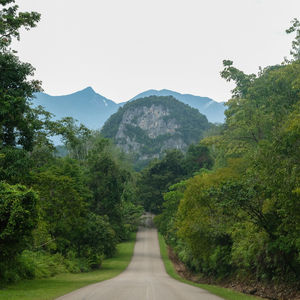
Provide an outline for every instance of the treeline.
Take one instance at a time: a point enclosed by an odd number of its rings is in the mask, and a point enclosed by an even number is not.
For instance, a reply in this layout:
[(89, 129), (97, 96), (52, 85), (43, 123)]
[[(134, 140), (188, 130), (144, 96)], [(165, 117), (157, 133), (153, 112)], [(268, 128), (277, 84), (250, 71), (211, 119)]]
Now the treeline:
[[(272, 283), (290, 283), (297, 286), (300, 281), (300, 125), (300, 23), (295, 19), (288, 32), (296, 32), (297, 36), (292, 49), (293, 59), (282, 64), (261, 69), (258, 75), (248, 75), (234, 67), (232, 61), (224, 61), (224, 69), (220, 74), (228, 81), (233, 80), (236, 84), (231, 100), (227, 102), (226, 123), (219, 127), (219, 133), (211, 135), (200, 142), (200, 146), (209, 148), (209, 155), (214, 161), (213, 165), (198, 169), (198, 173), (188, 178), (183, 176), (179, 167), (181, 158), (177, 158), (176, 163), (159, 169), (167, 161), (168, 155), (160, 162), (145, 170), (143, 182), (152, 186), (162, 186), (151, 200), (151, 190), (144, 190), (145, 206), (159, 213), (155, 221), (160, 231), (182, 261), (193, 271), (200, 273), (204, 276), (217, 279), (244, 279)], [(198, 160), (204, 160), (200, 154)]]
[[(40, 107), (32, 108), (30, 101), (35, 92), (42, 90), (39, 81), (29, 79), (34, 70), (30, 64), (20, 62), (16, 54), (10, 47), (13, 37), (19, 38), (19, 29), (23, 27), (28, 29), (35, 26), (41, 16), (37, 13), (19, 13), (13, 0), (0, 1), (0, 162), (0, 285), (24, 278), (46, 277), (62, 272), (78, 272), (100, 267), (103, 258), (113, 256), (118, 242), (128, 239), (130, 232), (135, 231), (143, 208), (137, 204), (135, 176), (122, 154), (97, 132), (92, 132), (83, 126), (77, 126), (73, 119), (68, 118), (55, 122), (51, 120), (51, 115)], [(61, 135), (68, 155), (64, 157), (59, 156), (50, 139), (55, 135)]]

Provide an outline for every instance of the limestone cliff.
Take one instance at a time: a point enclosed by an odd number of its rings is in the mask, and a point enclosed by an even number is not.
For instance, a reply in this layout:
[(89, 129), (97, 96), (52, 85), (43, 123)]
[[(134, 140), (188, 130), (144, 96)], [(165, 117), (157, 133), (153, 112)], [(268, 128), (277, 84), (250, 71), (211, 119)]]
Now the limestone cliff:
[(106, 137), (112, 138), (119, 147), (125, 152), (134, 155), (137, 162), (145, 162), (160, 157), (164, 150), (171, 149), (178, 149), (185, 151), (189, 144), (200, 141), (203, 131), (209, 127), (209, 123), (204, 115), (200, 114), (198, 110), (192, 108), (178, 101), (171, 96), (165, 97), (150, 96), (150, 97), (143, 98), (130, 102), (125, 105), (116, 113), (109, 118), (102, 129), (102, 134)]

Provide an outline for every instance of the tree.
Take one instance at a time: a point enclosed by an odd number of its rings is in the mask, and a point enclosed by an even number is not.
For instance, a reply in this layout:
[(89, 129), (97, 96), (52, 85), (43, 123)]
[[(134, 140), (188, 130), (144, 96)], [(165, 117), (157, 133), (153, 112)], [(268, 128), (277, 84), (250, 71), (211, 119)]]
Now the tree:
[(62, 140), (69, 153), (69, 156), (75, 159), (82, 160), (86, 159), (88, 155), (89, 150), (91, 150), (93, 143), (93, 141), (96, 137), (96, 133), (92, 134), (91, 130), (90, 130), (82, 124), (78, 125), (76, 124), (76, 120), (70, 117), (65, 117), (53, 124), (53, 131), (62, 136)]
[(290, 52), (290, 53), (294, 58), (294, 60), (299, 60), (300, 58), (300, 24), (299, 20), (295, 18), (291, 22), (291, 27), (286, 30), (286, 33), (290, 34), (295, 32), (296, 34), (295, 40), (292, 43), (292, 49)]
[(91, 208), (94, 213), (101, 216), (107, 216), (110, 224), (116, 233), (118, 239), (121, 240), (128, 238), (124, 224), (122, 208), (126, 197), (126, 193), (127, 184), (131, 179), (130, 169), (126, 170), (120, 161), (118, 153), (111, 144), (109, 140), (96, 133), (92, 138), (92, 143), (85, 161), (87, 170), (88, 186), (93, 196), (90, 202)]
[(139, 193), (140, 201), (143, 205), (146, 210), (156, 213), (160, 213), (162, 211), (163, 197), (163, 193), (167, 192), (169, 187), (183, 179), (186, 174), (186, 170), (184, 166), (184, 156), (182, 152), (178, 150), (169, 150), (161, 160), (154, 160), (148, 167), (143, 170), (141, 177), (138, 184), (139, 188)]
[(14, 38), (20, 39), (20, 35), (19, 30), (23, 27), (27, 30), (36, 26), (36, 24), (40, 19), (40, 14), (36, 12), (22, 12), (18, 13), (18, 5), (13, 5), (15, 2), (15, 0), (0, 0), (0, 5), (2, 6), (2, 10), (0, 12), (0, 50), (4, 50), (8, 48)]
[(213, 160), (211, 156), (208, 148), (204, 145), (200, 144), (195, 144), (197, 145), (191, 144), (193, 145), (190, 145), (187, 151), (185, 158), (185, 166), (187, 170), (187, 173), (191, 175), (195, 172), (196, 172), (203, 168), (210, 169), (213, 165)]
[(55, 240), (57, 251), (64, 254), (69, 250), (73, 248), (73, 242), (78, 238), (77, 236), (81, 230), (80, 229), (88, 214), (88, 201), (91, 195), (86, 186), (82, 171), (79, 165), (75, 160), (67, 159), (60, 159), (50, 165), (46, 165), (39, 170), (35, 172), (34, 187), (39, 193), (40, 197), (39, 205), (42, 219), (47, 223), (48, 230), (51, 236)]
[(99, 268), (103, 260), (104, 256), (111, 257), (116, 251), (116, 247), (117, 241), (116, 234), (109, 223), (107, 217), (100, 216), (96, 214), (91, 213), (87, 215), (78, 232), (77, 239), (75, 239), (75, 244), (77, 247), (79, 256), (88, 258), (89, 264), (92, 268)]
[(5, 181), (10, 184), (16, 184), (20, 183), (26, 185), (31, 183), (32, 175), (30, 171), (33, 166), (33, 162), (29, 154), (23, 149), (18, 149), (10, 147), (6, 147), (1, 150), (0, 155), (0, 181)]
[(0, 97), (1, 101), (0, 112), (0, 148), (7, 146), (14, 147), (20, 145), (26, 150), (32, 150), (33, 146), (34, 135), (37, 130), (42, 128), (38, 116), (37, 111), (32, 109), (28, 99), (33, 97), (33, 93), (40, 91), (40, 82), (35, 80), (28, 81), (27, 76), (32, 76), (34, 69), (30, 64), (20, 62), (18, 58), (11, 53), (0, 53)]
[[(184, 182), (184, 190), (175, 185), (164, 195), (163, 212), (155, 220), (167, 241), (173, 248), (181, 260), (191, 269), (216, 278), (255, 279), (260, 282), (267, 282), (274, 286), (279, 283), (283, 283), (299, 287), (300, 261), (300, 162), (300, 76), (299, 49), (299, 21), (294, 19), (288, 32), (296, 32), (296, 41), (293, 45), (294, 60), (261, 69), (257, 75), (252, 74), (248, 75), (234, 67), (232, 61), (224, 61), (224, 69), (221, 75), (228, 81), (233, 80), (236, 84), (232, 97), (227, 104), (226, 119), (225, 123), (216, 135), (207, 137), (200, 145), (207, 145), (212, 152), (215, 163), (211, 170), (203, 170)], [(197, 149), (192, 149), (187, 155), (191, 162), (191, 169), (197, 155)]]
[(228, 80), (234, 80), (237, 85), (232, 99), (227, 102), (228, 109), (226, 111), (226, 120), (223, 138), (225, 139), (226, 148), (228, 155), (242, 155), (258, 147), (261, 142), (274, 139), (280, 130), (282, 122), (292, 110), (294, 105), (299, 99), (300, 94), (298, 81), (299, 75), (300, 65), (298, 61), (284, 66), (275, 65), (261, 70), (257, 77), (250, 75), (241, 75), (242, 78), (252, 77), (251, 79), (241, 80), (234, 74), (241, 72), (234, 67), (224, 64), (225, 68), (221, 75)]
[(21, 62), (11, 49), (8, 48), (14, 38), (20, 39), (20, 35), (19, 31), (23, 27), (27, 29), (34, 27), (40, 18), (40, 14), (33, 12), (18, 13), (18, 5), (6, 6), (15, 2), (14, 0), (1, 0), (0, 4), (3, 8), (0, 12), (0, 97), (1, 101), (0, 112), (0, 149), (6, 146), (14, 147), (18, 145), (29, 151), (33, 148), (33, 141), (35, 132), (41, 128), (41, 124), (38, 120), (38, 115), (36, 110), (31, 109), (28, 99), (33, 97), (33, 94), (41, 90), (40, 81), (34, 80), (28, 80), (29, 75), (33, 77), (34, 69), (30, 64)]
[(0, 182), (0, 276), (6, 280), (8, 276), (4, 273), (9, 272), (17, 257), (32, 241), (32, 231), (35, 227), (37, 223), (37, 204), (38, 198), (36, 193), (32, 190), (20, 185), (10, 185), (6, 183)]
[(162, 213), (154, 217), (154, 222), (158, 229), (163, 235), (166, 241), (170, 246), (174, 247), (178, 246), (175, 244), (178, 242), (177, 233), (178, 228), (176, 227), (177, 213), (179, 204), (182, 199), (184, 195), (184, 192), (186, 188), (186, 181), (182, 181), (175, 184), (170, 187), (168, 192), (163, 195), (164, 200)]

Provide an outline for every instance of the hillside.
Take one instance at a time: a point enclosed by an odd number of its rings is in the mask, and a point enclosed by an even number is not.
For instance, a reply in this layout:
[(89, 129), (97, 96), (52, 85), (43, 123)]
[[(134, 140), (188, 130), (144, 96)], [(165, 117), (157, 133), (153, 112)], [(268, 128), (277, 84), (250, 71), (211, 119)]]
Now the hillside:
[(119, 105), (95, 92), (91, 87), (85, 89), (68, 95), (60, 96), (53, 96), (43, 93), (37, 93), (33, 101), (33, 106), (39, 105), (43, 106), (48, 111), (55, 115), (55, 119), (59, 119), (66, 116), (72, 117), (91, 129), (100, 129), (109, 116), (118, 110)]
[(147, 97), (155, 95), (156, 96), (172, 96), (176, 99), (184, 103), (189, 105), (194, 108), (198, 109), (200, 113), (205, 114), (209, 122), (216, 123), (223, 123), (225, 119), (224, 112), (226, 108), (223, 103), (217, 102), (210, 98), (206, 97), (197, 96), (189, 94), (183, 94), (169, 90), (165, 89), (161, 90), (156, 90), (153, 89), (146, 91), (137, 95), (128, 101), (132, 101), (140, 98)]
[(171, 96), (152, 96), (143, 98), (127, 103), (108, 119), (102, 129), (102, 133), (105, 137), (112, 138), (115, 142), (124, 152), (133, 154), (137, 163), (141, 165), (146, 163), (151, 159), (160, 157), (166, 149), (179, 149), (185, 151), (189, 144), (199, 141), (202, 137), (203, 131), (209, 128), (209, 123), (206, 117), (197, 110), (177, 100)]

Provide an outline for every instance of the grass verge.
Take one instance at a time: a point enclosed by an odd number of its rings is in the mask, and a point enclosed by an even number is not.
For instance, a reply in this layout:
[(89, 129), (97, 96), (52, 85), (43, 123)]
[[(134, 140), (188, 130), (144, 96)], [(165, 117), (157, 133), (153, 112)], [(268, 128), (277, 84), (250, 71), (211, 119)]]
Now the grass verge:
[(166, 272), (173, 278), (179, 281), (198, 287), (206, 290), (224, 299), (229, 300), (252, 300), (257, 299), (255, 300), (262, 299), (262, 298), (257, 297), (243, 294), (229, 289), (220, 287), (219, 286), (204, 284), (200, 284), (189, 281), (183, 278), (179, 275), (177, 273), (175, 270), (173, 263), (171, 261), (168, 256), (167, 246), (163, 237), (159, 232), (159, 242), (161, 255), (165, 266)]
[(119, 244), (117, 248), (118, 250), (116, 256), (112, 258), (103, 261), (101, 269), (91, 272), (75, 274), (68, 273), (64, 274), (60, 274), (51, 278), (43, 279), (25, 280), (15, 284), (11, 285), (0, 291), (0, 300), (51, 300), (87, 285), (95, 283), (115, 277), (127, 268), (132, 256), (135, 242), (136, 235), (134, 232), (129, 241)]

